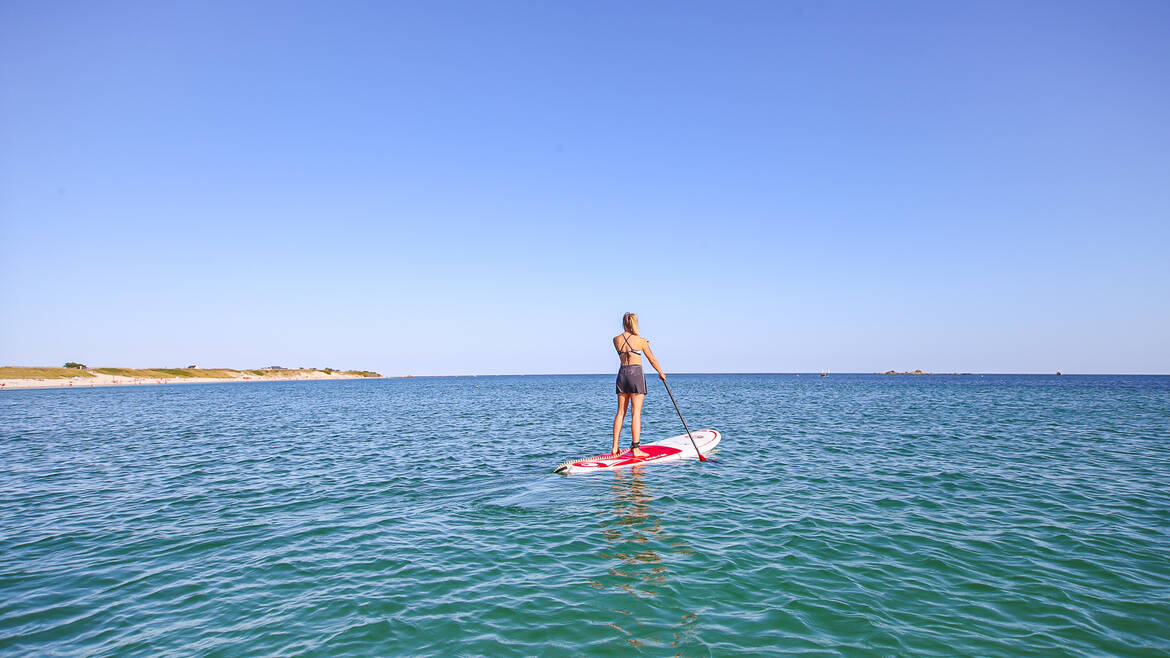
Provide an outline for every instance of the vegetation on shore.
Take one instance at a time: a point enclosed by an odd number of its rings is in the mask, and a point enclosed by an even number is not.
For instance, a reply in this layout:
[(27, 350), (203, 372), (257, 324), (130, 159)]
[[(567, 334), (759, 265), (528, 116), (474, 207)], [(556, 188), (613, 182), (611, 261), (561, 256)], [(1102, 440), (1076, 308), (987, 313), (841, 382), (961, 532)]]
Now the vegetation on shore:
[(284, 377), (295, 376), (304, 373), (312, 374), (313, 373), (334, 374), (365, 377), (383, 377), (379, 373), (371, 371), (347, 370), (343, 371), (329, 368), (315, 368), (311, 369), (281, 369), (277, 370), (267, 369), (240, 371), (239, 372), (262, 377)]
[(359, 376), (365, 378), (379, 378), (383, 376), (378, 373), (373, 371), (357, 370), (348, 370), (346, 371), (342, 371), (341, 370), (342, 374)]
[(0, 379), (69, 379), (75, 377), (94, 377), (93, 373), (72, 368), (36, 367), (19, 367), (7, 366), (0, 368)]
[(151, 368), (147, 369), (127, 368), (92, 368), (88, 369), (40, 367), (23, 367), (7, 366), (0, 368), (0, 379), (68, 379), (76, 377), (94, 378), (95, 373), (119, 377), (149, 379), (187, 379), (192, 378), (237, 379), (248, 377), (280, 379), (295, 378), (305, 375), (341, 375), (361, 377), (382, 377), (379, 373), (371, 371), (353, 370), (344, 371), (325, 368), (239, 370), (231, 369), (169, 368)]
[(121, 368), (95, 368), (94, 372), (115, 376), (146, 378), (235, 378), (239, 371), (223, 369), (188, 369), (166, 368), (143, 369)]

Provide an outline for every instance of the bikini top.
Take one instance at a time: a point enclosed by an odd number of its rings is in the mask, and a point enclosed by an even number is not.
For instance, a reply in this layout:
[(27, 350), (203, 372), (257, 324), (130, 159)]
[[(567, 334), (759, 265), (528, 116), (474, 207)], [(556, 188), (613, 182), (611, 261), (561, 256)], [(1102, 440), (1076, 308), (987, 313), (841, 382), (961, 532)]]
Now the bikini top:
[(618, 349), (619, 355), (635, 354), (641, 357), (644, 356), (641, 350), (637, 350), (630, 348), (629, 341), (629, 335), (624, 335), (624, 345), (627, 349), (626, 350)]

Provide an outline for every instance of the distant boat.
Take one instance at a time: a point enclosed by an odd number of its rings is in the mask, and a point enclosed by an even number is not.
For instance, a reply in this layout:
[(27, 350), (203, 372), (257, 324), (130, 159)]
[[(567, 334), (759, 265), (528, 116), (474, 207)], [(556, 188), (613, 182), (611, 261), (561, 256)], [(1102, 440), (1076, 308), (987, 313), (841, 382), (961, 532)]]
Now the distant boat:
[(827, 377), (829, 373), (827, 370), (823, 370), (820, 374), (821, 377)]

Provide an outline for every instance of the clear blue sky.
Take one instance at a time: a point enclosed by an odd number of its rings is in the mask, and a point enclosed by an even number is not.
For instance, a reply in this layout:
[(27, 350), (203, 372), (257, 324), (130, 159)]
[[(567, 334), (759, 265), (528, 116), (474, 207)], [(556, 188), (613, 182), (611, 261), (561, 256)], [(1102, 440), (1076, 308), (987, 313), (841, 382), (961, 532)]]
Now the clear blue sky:
[(1170, 2), (737, 2), (733, 3), (347, 2), (28, 2), (0, 1), (0, 363), (12, 365), (263, 366), (371, 367), (387, 374), (612, 372), (617, 366), (610, 344), (625, 310), (637, 311), (667, 371), (705, 372), (922, 369), (991, 372), (1170, 372)]

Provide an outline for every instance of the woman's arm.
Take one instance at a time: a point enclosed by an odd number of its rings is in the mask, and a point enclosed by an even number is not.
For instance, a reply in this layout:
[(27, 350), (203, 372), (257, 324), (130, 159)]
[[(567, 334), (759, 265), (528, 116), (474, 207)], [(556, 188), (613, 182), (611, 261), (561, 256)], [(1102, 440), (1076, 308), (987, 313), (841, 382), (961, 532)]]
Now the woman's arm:
[(650, 349), (649, 341), (644, 339), (645, 343), (643, 349), (645, 355), (658, 374), (659, 378), (665, 382), (666, 377), (660, 365)]

